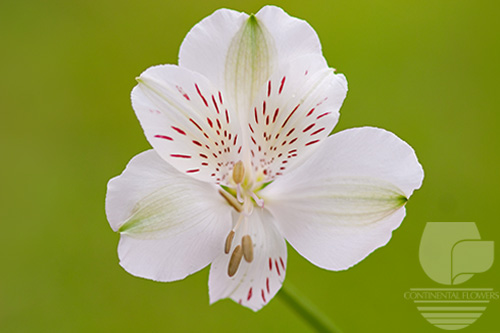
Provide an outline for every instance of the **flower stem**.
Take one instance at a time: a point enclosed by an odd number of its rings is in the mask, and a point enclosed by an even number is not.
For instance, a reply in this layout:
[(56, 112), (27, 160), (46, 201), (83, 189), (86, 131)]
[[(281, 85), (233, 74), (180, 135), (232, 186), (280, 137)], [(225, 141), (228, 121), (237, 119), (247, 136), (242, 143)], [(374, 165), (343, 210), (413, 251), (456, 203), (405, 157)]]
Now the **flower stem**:
[(298, 292), (296, 288), (287, 281), (287, 283), (283, 285), (279, 294), (279, 298), (289, 305), (293, 310), (305, 320), (318, 332), (326, 332), (341, 333), (341, 330), (335, 326), (335, 324), (310, 301)]

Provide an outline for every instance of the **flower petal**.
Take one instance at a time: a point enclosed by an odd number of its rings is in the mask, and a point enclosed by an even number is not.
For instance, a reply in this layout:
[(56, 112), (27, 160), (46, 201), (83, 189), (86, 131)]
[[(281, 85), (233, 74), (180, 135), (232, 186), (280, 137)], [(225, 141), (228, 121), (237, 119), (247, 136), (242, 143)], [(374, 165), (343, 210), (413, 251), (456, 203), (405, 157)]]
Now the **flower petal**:
[(180, 171), (201, 180), (219, 183), (225, 183), (233, 165), (239, 160), (239, 153), (241, 146), (239, 132), (239, 123), (234, 114), (227, 105), (222, 93), (216, 90), (208, 80), (201, 75), (173, 65), (166, 65), (148, 68), (138, 79), (139, 83), (132, 91), (132, 103), (148, 140), (160, 156)]
[(393, 134), (380, 129), (367, 127), (343, 131), (328, 138), (304, 165), (289, 174), (279, 178), (260, 192), (268, 208), (276, 219), (278, 227), (288, 241), (298, 252), (317, 266), (332, 270), (340, 270), (349, 268), (389, 241), (392, 231), (400, 225), (405, 214), (404, 204), (413, 191), (421, 186), (423, 171), (412, 148)]
[(322, 140), (326, 138), (336, 124), (339, 116), (339, 110), (347, 92), (347, 83), (345, 77), (341, 74), (335, 75), (332, 69), (328, 68), (323, 56), (310, 54), (281, 65), (262, 88), (256, 99), (252, 112), (245, 119), (249, 124), (243, 127), (250, 137), (249, 142), (251, 158), (256, 171), (260, 168), (267, 177), (267, 181), (287, 172), (314, 151)]
[(314, 54), (321, 55), (321, 45), (318, 37), (315, 31), (306, 21), (290, 16), (281, 8), (274, 6), (264, 6), (256, 15), (257, 19), (264, 25), (274, 39), (277, 52), (277, 56), (280, 62), (287, 62), (295, 58), (310, 54)]
[(208, 78), (220, 89), (224, 89), (228, 99), (238, 113), (244, 113), (248, 111), (255, 96), (261, 86), (275, 70), (278, 63), (285, 63), (295, 58), (310, 54), (321, 55), (321, 48), (319, 40), (314, 30), (306, 21), (291, 17), (278, 7), (272, 6), (265, 6), (257, 14), (248, 16), (247, 14), (225, 9), (218, 10), (197, 24), (188, 34), (182, 43), (179, 55), (179, 65), (204, 75)]
[[(222, 254), (214, 260), (211, 266), (209, 281), (210, 302), (213, 303), (224, 298), (229, 298), (255, 311), (267, 304), (279, 290), (285, 277), (287, 255), (286, 244), (283, 238), (274, 226), (273, 218), (267, 211), (256, 208), (247, 221), (247, 230), (243, 227), (237, 228), (229, 254)], [(253, 241), (254, 256), (253, 261), (249, 263), (242, 259), (236, 274), (232, 277), (228, 277), (228, 267), (231, 256), (235, 248), (245, 234), (249, 234)]]
[(106, 213), (111, 227), (122, 234), (118, 250), (121, 265), (130, 273), (137, 276), (160, 281), (171, 281), (180, 279), (199, 270), (209, 264), (218, 254), (226, 233), (231, 226), (231, 209), (217, 193), (214, 185), (200, 181), (178, 172), (156, 154), (152, 149), (138, 155), (131, 160), (123, 173), (109, 182), (106, 198)]
[(247, 14), (227, 9), (219, 9), (212, 14), (201, 21), (192, 28), (185, 38), (181, 46), (179, 54), (179, 66), (186, 68), (204, 75), (217, 87), (222, 90), (225, 86), (225, 77), (226, 57), (232, 40), (236, 32), (239, 31), (248, 17)]

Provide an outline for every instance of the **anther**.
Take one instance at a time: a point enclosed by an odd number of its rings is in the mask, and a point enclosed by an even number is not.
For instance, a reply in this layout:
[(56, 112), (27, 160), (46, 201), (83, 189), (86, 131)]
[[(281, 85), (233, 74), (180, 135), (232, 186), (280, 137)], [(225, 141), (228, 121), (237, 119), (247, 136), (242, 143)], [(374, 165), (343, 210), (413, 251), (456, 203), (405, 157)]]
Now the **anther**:
[(229, 205), (230, 205), (239, 213), (243, 212), (243, 208), (241, 204), (230, 194), (224, 190), (220, 189), (219, 188), (219, 193), (225, 198)]
[(225, 247), (224, 251), (226, 255), (227, 254), (231, 251), (230, 250), (235, 233), (234, 229), (233, 231), (232, 229), (231, 231), (228, 235), (225, 242)]
[(251, 235), (246, 235), (242, 237), (242, 245), (243, 253), (245, 260), (249, 263), (253, 261), (253, 247), (252, 240), (250, 236)]
[(233, 179), (236, 184), (240, 184), (243, 181), (244, 177), (244, 166), (242, 161), (240, 160), (234, 165), (233, 172)]
[(234, 250), (231, 256), (228, 267), (228, 273), (229, 277), (231, 277), (235, 275), (237, 271), (241, 261), (243, 255), (243, 251), (241, 246), (239, 244)]

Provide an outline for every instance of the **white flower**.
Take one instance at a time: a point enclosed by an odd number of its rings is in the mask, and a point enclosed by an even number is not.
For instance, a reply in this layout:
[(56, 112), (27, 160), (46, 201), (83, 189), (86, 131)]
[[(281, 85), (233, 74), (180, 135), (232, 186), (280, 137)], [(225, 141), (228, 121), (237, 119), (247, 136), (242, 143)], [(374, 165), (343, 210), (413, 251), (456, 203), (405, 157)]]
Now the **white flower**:
[(421, 186), (423, 171), (412, 148), (393, 134), (380, 129), (367, 127), (343, 131), (328, 137), (339, 117), (339, 109), (347, 93), (346, 78), (327, 67), (316, 33), (306, 22), (289, 16), (279, 8), (267, 5), (254, 16), (222, 8), (197, 24), (188, 34), (181, 47), (178, 65), (165, 65), (149, 68), (137, 79), (139, 83), (132, 91), (132, 104), (148, 139), (154, 149), (141, 153), (132, 159), (123, 173), (109, 182), (106, 200), (106, 212), (112, 228), (121, 234), (118, 250), (121, 265), (133, 275), (159, 281), (179, 280), (211, 264), (209, 283), (210, 303), (226, 297), (257, 311), (274, 297), (284, 280), (287, 260), (286, 239), (300, 254), (319, 267), (330, 270), (341, 270), (349, 268), (389, 241), (392, 231), (399, 226), (405, 214), (405, 203), (415, 189)]

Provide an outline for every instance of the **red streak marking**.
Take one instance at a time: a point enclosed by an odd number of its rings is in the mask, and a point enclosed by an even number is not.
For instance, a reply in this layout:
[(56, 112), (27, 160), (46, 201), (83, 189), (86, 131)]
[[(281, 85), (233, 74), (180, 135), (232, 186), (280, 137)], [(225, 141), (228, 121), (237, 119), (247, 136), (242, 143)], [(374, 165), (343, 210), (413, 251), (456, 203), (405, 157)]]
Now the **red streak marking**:
[(214, 177), (217, 175), (214, 173), (212, 173), (211, 176)]
[(288, 152), (290, 154), (297, 152), (297, 149), (293, 149)]
[(279, 139), (278, 138), (280, 134), (281, 133), (277, 133), (275, 137), (275, 139)]
[(311, 128), (315, 126), (314, 122), (313, 124), (311, 124), (304, 129), (303, 132), (304, 133), (311, 129)]
[(283, 146), (288, 142), (286, 140), (282, 142), (282, 146)]
[(264, 289), (261, 289), (261, 295), (264, 302), (266, 302), (265, 293), (264, 294)]
[(208, 107), (208, 103), (204, 96), (202, 94), (197, 84), (195, 82), (195, 87), (197, 91), (197, 92), (203, 101), (206, 106), (207, 107)]
[(190, 120), (200, 131), (204, 131), (203, 130), (191, 117)]
[(172, 126), (171, 125), (172, 129), (173, 129), (179, 133), (183, 135), (186, 135), (186, 133), (182, 130), (176, 127)]
[(177, 158), (181, 158), (190, 159), (191, 157), (190, 155), (176, 154), (170, 154), (171, 157)]
[(266, 278), (266, 284), (267, 292), (270, 293), (270, 289), (269, 278)]
[(305, 144), (305, 146), (307, 146), (311, 145), (320, 141), (321, 140), (313, 140), (315, 141), (311, 141)]
[(203, 158), (208, 159), (208, 156), (202, 153), (200, 153), (199, 156)]
[(259, 144), (258, 149), (259, 153), (261, 150), (261, 146)]
[(273, 122), (272, 120), (273, 124), (276, 120), (279, 112), (279, 108), (278, 107), (275, 111), (273, 118)]
[(202, 162), (202, 166), (207, 166), (210, 165), (206, 162)]
[(289, 142), (289, 146), (290, 145), (297, 141), (298, 139), (299, 138), (295, 138), (293, 139)]
[(169, 137), (170, 136), (160, 135), (156, 135), (153, 137), (157, 138), (166, 139), (166, 140), (173, 141), (173, 138)]
[(266, 119), (266, 125), (269, 125), (269, 116), (267, 116)]
[(289, 162), (287, 160), (283, 160), (282, 163), (283, 164), (285, 164)]
[(228, 125), (230, 121), (229, 116), (228, 110), (226, 108), (225, 113), (226, 118), (226, 122)]
[(310, 134), (312, 136), (317, 134), (323, 131), (324, 130), (326, 129), (324, 128), (322, 128)]
[(176, 86), (177, 89), (183, 96), (184, 97), (189, 101), (190, 101), (190, 98), (189, 97), (180, 86)]
[(221, 92), (219, 90), (218, 94), (219, 96), (219, 100), (222, 105), (223, 103), (223, 101)]
[(283, 268), (284, 271), (285, 269), (285, 267), (283, 259), (281, 257), (279, 258), (280, 260), (281, 265)]
[(256, 123), (258, 124), (258, 120), (257, 109), (255, 106), (254, 111), (254, 118)]
[(203, 145), (199, 142), (195, 140), (191, 141), (196, 145), (198, 146), (202, 146)]
[(284, 154), (280, 153), (279, 153), (277, 157), (278, 158), (279, 158)]
[(325, 116), (326, 116), (332, 112), (327, 112), (325, 113), (324, 113), (318, 116), (317, 119), (319, 119)]
[(219, 129), (221, 129), (221, 125), (219, 119), (216, 119), (217, 125)]
[(281, 275), (280, 272), (277, 260), (275, 260), (275, 265), (278, 275)]
[(315, 108), (312, 108), (307, 114), (306, 116), (309, 116), (314, 112)]
[(285, 167), (280, 167), (280, 170), (285, 170), (287, 168)]
[(248, 124), (250, 129), (253, 134), (254, 132), (254, 131), (251, 125), (252, 124)]
[(219, 110), (217, 103), (215, 99), (214, 95), (212, 95), (212, 101), (215, 107), (218, 114), (220, 113)]
[(300, 105), (301, 104), (298, 104), (289, 115), (286, 119), (285, 121), (281, 127), (284, 128), (291, 117), (293, 115)]
[(263, 101), (263, 115), (265, 115), (266, 111), (266, 101)]
[(283, 77), (281, 83), (278, 94), (281, 94), (283, 89), (286, 77)]
[(191, 170), (186, 170), (186, 173), (196, 173), (200, 171), (200, 169), (189, 169)]
[(248, 302), (251, 298), (252, 296), (252, 287), (251, 287), (248, 292), (247, 299)]
[(268, 84), (268, 91), (267, 96), (269, 97), (271, 93), (271, 82), (269, 79)]
[[(227, 137), (227, 130), (224, 130), (224, 137)], [(230, 138), (229, 139), (230, 141)]]
[(286, 134), (287, 138), (289, 136), (294, 132), (295, 128), (293, 128)]
[(239, 153), (237, 154), (241, 153), (242, 147), (243, 146), (240, 146), (237, 153)]
[(252, 157), (255, 157), (255, 154), (253, 150), (251, 150), (251, 153)]
[(213, 128), (213, 123), (210, 118), (207, 118), (207, 121), (210, 127)]
[(269, 258), (269, 270), (272, 271), (272, 258)]
[(236, 134), (234, 138), (233, 145), (236, 145), (238, 135)]
[(213, 155), (216, 159), (218, 156), (214, 153), (213, 154)]

